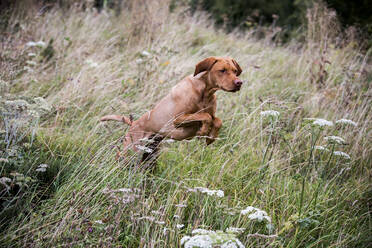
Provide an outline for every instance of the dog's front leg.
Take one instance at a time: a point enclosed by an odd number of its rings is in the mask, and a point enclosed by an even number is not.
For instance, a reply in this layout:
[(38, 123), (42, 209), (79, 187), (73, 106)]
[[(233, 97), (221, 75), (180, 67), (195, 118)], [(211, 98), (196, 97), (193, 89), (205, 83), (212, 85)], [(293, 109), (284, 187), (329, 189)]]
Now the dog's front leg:
[(199, 136), (205, 136), (209, 134), (212, 126), (213, 125), (213, 121), (212, 117), (209, 113), (201, 112), (200, 113), (188, 114), (183, 114), (177, 117), (173, 122), (173, 124), (177, 127), (187, 126), (189, 124), (193, 122), (201, 122), (202, 124), (201, 128), (200, 129), (197, 134)]
[(222, 122), (220, 118), (214, 117), (213, 119), (212, 126), (211, 130), (206, 139), (207, 146), (208, 145), (212, 143), (213, 143), (218, 136), (219, 131), (222, 126)]

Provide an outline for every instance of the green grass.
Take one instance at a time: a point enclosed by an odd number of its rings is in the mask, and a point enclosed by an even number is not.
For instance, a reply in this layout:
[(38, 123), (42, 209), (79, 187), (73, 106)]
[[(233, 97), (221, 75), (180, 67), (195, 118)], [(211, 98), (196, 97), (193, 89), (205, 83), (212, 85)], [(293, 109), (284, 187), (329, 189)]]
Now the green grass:
[[(55, 56), (49, 61), (39, 63), (32, 72), (27, 72), (11, 81), (11, 93), (29, 96), (44, 96), (55, 109), (41, 125), (34, 150), (28, 157), (36, 165), (43, 160), (54, 165), (50, 175), (56, 175), (46, 187), (50, 190), (49, 198), (36, 201), (33, 206), (14, 218), (2, 235), (2, 243), (9, 247), (34, 246), (40, 247), (69, 246), (177, 247), (181, 238), (197, 228), (224, 230), (229, 227), (244, 227), (246, 231), (238, 237), (246, 247), (268, 246), (279, 247), (365, 247), (371, 241), (368, 234), (371, 230), (370, 206), (371, 192), (370, 174), (371, 154), (370, 136), (371, 128), (370, 79), (364, 75), (371, 69), (364, 54), (350, 48), (328, 48), (326, 55), (331, 64), (326, 65), (328, 76), (322, 89), (310, 83), (311, 71), (320, 48), (309, 44), (299, 48), (293, 45), (280, 46), (235, 34), (228, 35), (213, 29), (203, 15), (191, 17), (178, 12), (170, 14), (162, 8), (152, 8), (144, 10), (138, 6), (130, 12), (126, 10), (119, 16), (76, 11), (64, 15), (58, 10), (52, 10), (30, 22), (20, 19), (35, 41), (54, 39)], [(204, 141), (196, 139), (163, 145), (162, 153), (154, 170), (143, 170), (115, 160), (116, 146), (128, 128), (118, 123), (99, 124), (99, 117), (109, 113), (133, 114), (137, 118), (149, 109), (180, 80), (193, 72), (194, 66), (199, 60), (212, 55), (227, 55), (236, 59), (244, 70), (241, 76), (246, 85), (237, 93), (218, 92), (217, 116), (224, 120), (218, 141), (207, 147)], [(314, 145), (327, 145), (324, 136), (339, 135), (347, 141), (347, 145), (337, 145), (335, 150), (347, 152), (352, 158), (347, 160), (314, 150)], [(337, 125), (320, 130), (307, 123), (303, 118), (322, 118), (333, 121), (344, 118), (357, 122), (359, 126), (342, 128)], [(272, 228), (238, 213), (249, 205), (265, 210), (272, 219)], [(196, 186), (224, 190), (225, 197), (220, 198), (189, 191)], [(279, 110), (280, 115), (275, 125), (268, 119), (260, 116), (261, 110)], [(126, 194), (114, 191), (121, 188), (139, 189), (134, 194)], [(257, 237), (248, 235), (256, 233), (275, 236)], [(140, 54), (145, 50), (151, 53), (150, 58)], [(183, 229), (177, 229), (175, 224), (184, 224)], [(42, 52), (35, 48), (28, 48), (36, 53)], [(154, 217), (153, 222), (143, 217)], [(98, 64), (94, 67), (87, 59)]]

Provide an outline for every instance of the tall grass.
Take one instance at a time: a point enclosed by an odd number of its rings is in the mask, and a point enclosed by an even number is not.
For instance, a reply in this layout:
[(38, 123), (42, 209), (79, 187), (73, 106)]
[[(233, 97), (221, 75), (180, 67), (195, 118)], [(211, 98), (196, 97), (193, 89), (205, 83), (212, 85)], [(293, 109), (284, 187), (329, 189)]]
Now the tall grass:
[[(141, 4), (134, 4), (119, 15), (105, 11), (100, 14), (91, 9), (84, 11), (73, 9), (68, 13), (53, 9), (30, 19), (18, 19), (31, 40), (48, 42), (53, 49), (52, 58), (46, 59), (37, 48), (28, 48), (23, 55), (33, 50), (37, 64), (11, 82), (11, 93), (45, 97), (55, 108), (56, 112), (41, 124), (41, 137), (49, 137), (45, 143), (51, 153), (64, 159), (68, 174), (50, 199), (39, 201), (35, 209), (16, 218), (2, 236), (2, 242), (8, 246), (71, 246), (180, 247), (180, 240), (197, 228), (226, 231), (229, 227), (246, 228), (237, 237), (247, 247), (267, 246), (280, 247), (362, 247), (368, 244), (371, 227), (370, 210), (371, 119), (370, 84), (368, 57), (351, 45), (336, 46), (331, 38), (326, 40), (329, 29), (322, 27), (316, 33), (321, 39), (314, 38), (310, 30), (306, 45), (293, 44), (285, 46), (263, 43), (243, 34), (227, 34), (213, 29), (204, 13), (191, 16), (183, 8), (169, 14), (167, 4), (162, 1), (146, 1)], [(184, 77), (193, 72), (195, 64), (203, 58), (213, 55), (234, 57), (243, 69), (242, 79), (245, 83), (239, 93), (218, 92), (217, 116), (224, 120), (218, 141), (207, 147), (200, 139), (164, 144), (155, 169), (147, 170), (134, 166), (138, 158), (134, 155), (131, 164), (115, 160), (116, 147), (127, 128), (115, 123), (99, 124), (99, 117), (111, 113), (132, 114), (136, 119), (148, 110)], [(266, 211), (272, 222), (258, 221), (241, 213), (248, 206), (253, 206)], [(224, 190), (224, 198), (200, 192), (195, 187)], [(333, 135), (341, 136), (346, 143), (336, 145), (323, 137)], [(320, 118), (332, 121), (333, 125), (321, 125), (305, 118)], [(334, 123), (343, 117), (357, 123), (357, 127)], [(309, 27), (328, 24), (316, 18), (309, 18)], [(334, 155), (334, 151), (342, 151), (350, 155), (350, 159)], [(74, 142), (70, 149), (60, 149), (59, 144)], [(280, 115), (263, 114), (267, 110), (276, 110)], [(78, 161), (67, 158), (79, 156)], [(316, 149), (322, 144), (326, 150)], [(323, 9), (323, 15), (327, 15), (327, 9)]]

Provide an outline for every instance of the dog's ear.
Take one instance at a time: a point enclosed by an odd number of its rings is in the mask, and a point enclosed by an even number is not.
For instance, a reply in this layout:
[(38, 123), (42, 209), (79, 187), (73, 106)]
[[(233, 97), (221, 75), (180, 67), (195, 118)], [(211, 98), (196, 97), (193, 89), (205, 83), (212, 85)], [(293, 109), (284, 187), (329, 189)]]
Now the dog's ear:
[(213, 66), (218, 60), (217, 58), (213, 57), (209, 57), (205, 59), (197, 64), (195, 68), (194, 76), (195, 76), (201, 72), (206, 71), (207, 71), (211, 70)]
[(237, 70), (237, 76), (239, 76), (242, 72), (242, 70), (239, 64), (233, 59), (232, 60), (232, 61), (235, 66)]

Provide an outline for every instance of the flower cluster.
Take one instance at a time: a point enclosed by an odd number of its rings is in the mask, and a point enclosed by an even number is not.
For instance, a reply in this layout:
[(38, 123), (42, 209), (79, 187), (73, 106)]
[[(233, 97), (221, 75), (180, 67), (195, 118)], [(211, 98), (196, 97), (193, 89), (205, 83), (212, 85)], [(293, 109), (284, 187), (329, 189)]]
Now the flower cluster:
[(340, 151), (335, 151), (334, 150), (333, 155), (337, 156), (350, 160), (351, 158), (347, 153)]
[(192, 231), (192, 236), (184, 236), (181, 240), (181, 244), (186, 248), (190, 248), (197, 247), (204, 248), (215, 247), (217, 246), (223, 248), (246, 248), (237, 237), (232, 233), (228, 233), (221, 231), (216, 231), (201, 229), (196, 229)]
[(196, 187), (194, 188), (188, 189), (189, 192), (199, 192), (204, 193), (210, 196), (214, 196), (214, 195), (221, 198), (224, 197), (224, 191), (220, 190), (211, 190), (207, 188), (201, 187)]
[(277, 118), (280, 114), (278, 111), (272, 110), (266, 110), (268, 111), (263, 111), (259, 114), (263, 117), (273, 117)]
[(336, 124), (340, 124), (349, 125), (356, 127), (357, 125), (357, 123), (351, 120), (347, 119), (339, 119), (341, 120), (337, 120), (336, 123)]
[(345, 140), (342, 138), (338, 136), (328, 136), (324, 137), (325, 140), (332, 144), (346, 144)]
[(266, 211), (250, 206), (248, 206), (248, 207), (240, 212), (242, 215), (246, 215), (249, 214), (248, 217), (248, 218), (252, 220), (256, 220), (260, 222), (261, 222), (265, 220), (270, 223), (271, 223), (271, 217), (269, 217)]
[(46, 169), (50, 166), (46, 164), (41, 164), (37, 167), (36, 171), (39, 172), (46, 172)]

